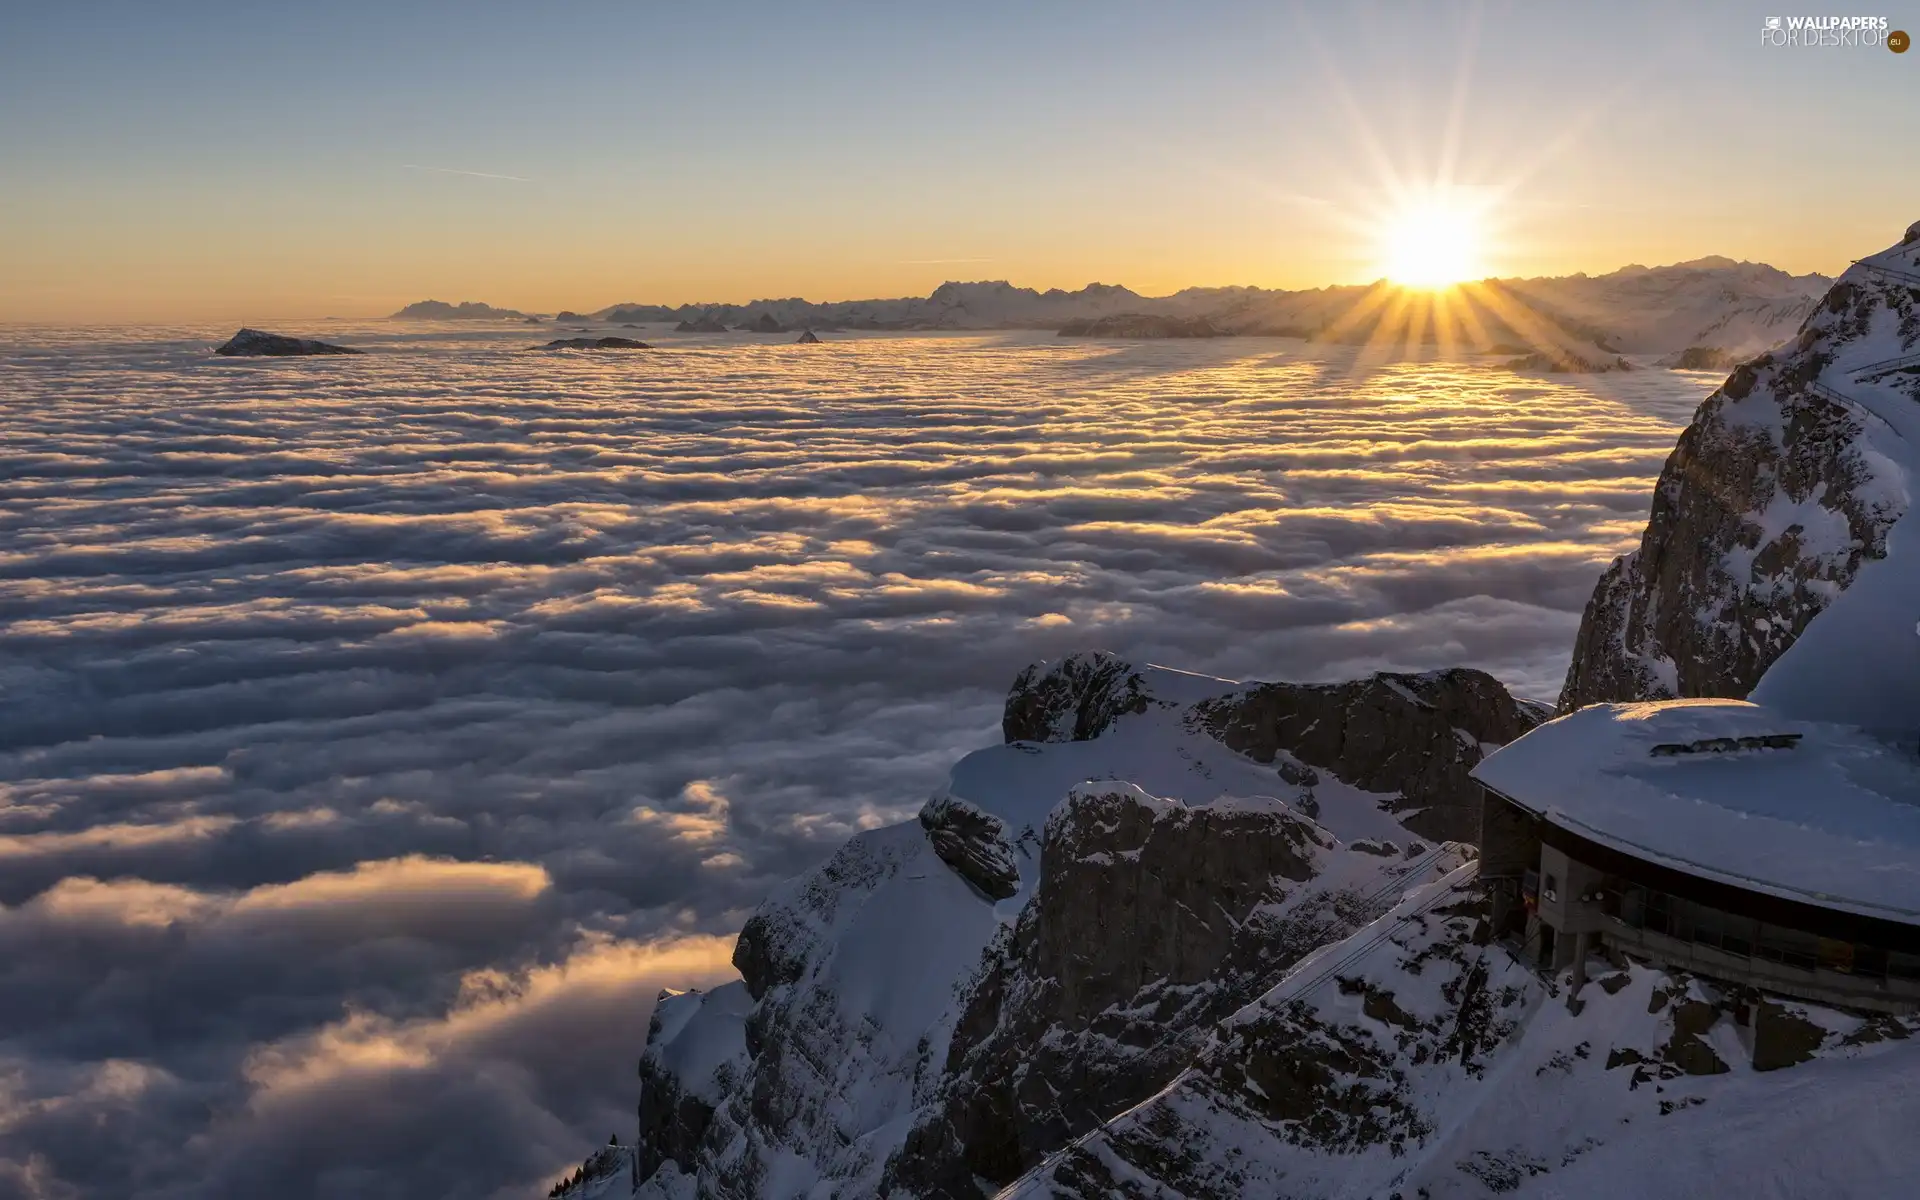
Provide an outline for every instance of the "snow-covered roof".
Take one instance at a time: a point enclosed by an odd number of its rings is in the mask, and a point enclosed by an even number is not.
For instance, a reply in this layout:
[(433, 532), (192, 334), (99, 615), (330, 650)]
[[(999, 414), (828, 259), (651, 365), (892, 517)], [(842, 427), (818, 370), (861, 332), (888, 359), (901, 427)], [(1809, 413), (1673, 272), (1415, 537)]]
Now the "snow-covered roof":
[(1920, 925), (1920, 765), (1911, 754), (1847, 726), (1791, 720), (1751, 703), (1727, 700), (1678, 700), (1665, 702), (1592, 705), (1539, 727), (1481, 761), (1472, 773), (1478, 780), (1554, 824), (1643, 859), (1746, 888), (1885, 919)]

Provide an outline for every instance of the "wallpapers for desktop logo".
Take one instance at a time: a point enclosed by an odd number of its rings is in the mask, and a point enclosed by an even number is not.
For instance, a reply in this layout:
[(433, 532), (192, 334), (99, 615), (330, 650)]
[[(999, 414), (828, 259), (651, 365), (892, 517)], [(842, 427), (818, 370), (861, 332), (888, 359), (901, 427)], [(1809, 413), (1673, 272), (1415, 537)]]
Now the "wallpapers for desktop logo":
[(1891, 30), (1889, 18), (1882, 16), (1824, 16), (1770, 16), (1765, 18), (1761, 34), (1762, 45), (1773, 47), (1877, 47), (1884, 44), (1896, 53), (1904, 52), (1909, 42), (1904, 31)]

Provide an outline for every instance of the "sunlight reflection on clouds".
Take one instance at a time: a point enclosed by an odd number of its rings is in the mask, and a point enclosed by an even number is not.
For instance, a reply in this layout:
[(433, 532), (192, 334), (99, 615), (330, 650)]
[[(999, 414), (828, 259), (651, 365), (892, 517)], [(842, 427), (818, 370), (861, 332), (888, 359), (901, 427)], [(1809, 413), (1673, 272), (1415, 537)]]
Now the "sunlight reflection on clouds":
[[(958, 754), (996, 738), (1003, 688), (1026, 661), (1096, 644), (1200, 672), (1316, 680), (1387, 667), (1483, 666), (1536, 697), (1553, 694), (1592, 580), (1638, 534), (1655, 474), (1704, 384), (1666, 371), (1544, 381), (1477, 364), (1389, 364), (1367, 373), (1280, 340), (1104, 346), (1029, 334), (850, 338), (808, 348), (665, 336), (657, 354), (528, 354), (524, 334), (367, 327), (335, 334), (376, 352), (349, 360), (214, 361), (209, 333), (39, 332), (0, 348), (0, 960), (0, 1156), (77, 1187), (127, 1196), (388, 1193), (535, 1184), (632, 1119), (631, 1070), (654, 989), (724, 975), (728, 935), (773, 882), (820, 858), (849, 833), (910, 815)], [(0, 1197), (26, 1187), (0, 1170)]]

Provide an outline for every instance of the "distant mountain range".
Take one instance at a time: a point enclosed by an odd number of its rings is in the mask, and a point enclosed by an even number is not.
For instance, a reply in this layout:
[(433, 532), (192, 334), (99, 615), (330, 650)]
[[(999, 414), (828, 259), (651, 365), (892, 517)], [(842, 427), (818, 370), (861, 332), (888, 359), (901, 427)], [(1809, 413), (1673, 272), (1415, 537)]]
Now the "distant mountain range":
[[(1611, 354), (1675, 354), (1691, 347), (1709, 347), (1737, 357), (1767, 349), (1792, 335), (1833, 281), (1818, 274), (1795, 276), (1767, 265), (1714, 256), (1662, 267), (1632, 265), (1605, 275), (1482, 280), (1440, 294), (1408, 289), (1386, 282), (1296, 291), (1243, 287), (1195, 287), (1162, 297), (1145, 297), (1123, 286), (1093, 283), (1077, 291), (1017, 287), (1005, 281), (943, 283), (928, 296), (816, 303), (799, 298), (757, 300), (743, 304), (615, 304), (587, 314), (564, 313), (564, 319), (616, 323), (681, 323), (711, 329), (759, 325), (782, 328), (906, 330), (1054, 329), (1080, 332), (1110, 318), (1170, 318), (1219, 334), (1295, 336), (1342, 343), (1411, 344), (1577, 356), (1594, 347)], [(423, 301), (393, 315), (422, 319), (523, 318), (525, 314), (482, 304)], [(1139, 322), (1109, 321), (1106, 327), (1124, 329)]]
[(391, 316), (395, 319), (451, 320), (467, 320), (526, 319), (530, 314), (511, 309), (499, 308), (480, 302), (467, 301), (456, 304), (430, 299), (410, 304)]

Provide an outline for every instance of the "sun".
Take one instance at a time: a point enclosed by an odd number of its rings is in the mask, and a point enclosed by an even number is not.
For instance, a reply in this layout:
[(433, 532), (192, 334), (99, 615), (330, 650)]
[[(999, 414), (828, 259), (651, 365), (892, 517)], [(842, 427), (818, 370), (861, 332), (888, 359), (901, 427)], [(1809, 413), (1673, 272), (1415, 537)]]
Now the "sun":
[(1403, 286), (1424, 289), (1441, 289), (1486, 275), (1482, 266), (1483, 230), (1478, 214), (1463, 206), (1438, 200), (1424, 200), (1402, 207), (1388, 218), (1381, 233), (1381, 257), (1386, 277)]

